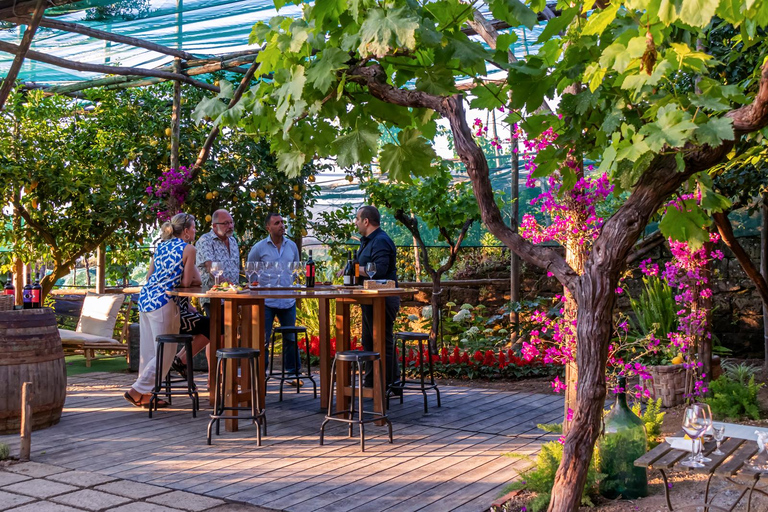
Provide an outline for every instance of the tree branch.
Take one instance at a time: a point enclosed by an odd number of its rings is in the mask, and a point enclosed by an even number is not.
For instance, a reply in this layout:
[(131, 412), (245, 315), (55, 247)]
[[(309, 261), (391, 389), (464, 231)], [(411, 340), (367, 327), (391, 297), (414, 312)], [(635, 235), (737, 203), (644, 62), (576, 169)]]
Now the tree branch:
[(459, 236), (458, 236), (455, 244), (451, 244), (450, 249), (449, 258), (447, 262), (437, 269), (437, 273), (441, 275), (449, 270), (453, 266), (455, 262), (464, 239), (470, 227), (475, 222), (471, 219), (467, 219), (461, 229)]
[[(192, 169), (191, 175), (188, 181), (192, 182), (202, 166), (207, 160), (210, 155), (210, 151), (220, 129), (217, 124), (212, 129), (198, 155), (198, 157)], [(259, 64), (255, 58), (253, 62), (234, 93), (227, 107), (229, 109), (236, 105), (250, 84), (250, 82), (259, 66)]]
[[(197, 87), (215, 92), (219, 92), (219, 88), (211, 84), (205, 83), (191, 78), (186, 75), (164, 71), (129, 67), (101, 65), (77, 62), (49, 55), (39, 52), (31, 50), (27, 52), (27, 58), (33, 60), (50, 64), (56, 66), (81, 71), (107, 74), (130, 75), (164, 78), (168, 80), (177, 80)], [(6, 42), (0, 41), (0, 50), (9, 53), (17, 53), (19, 50), (19, 46)]]
[(664, 243), (665, 239), (658, 230), (645, 238), (638, 244), (636, 246), (633, 251), (627, 258), (627, 264), (631, 264), (638, 260), (660, 245)]
[(37, 2), (34, 13), (30, 21), (29, 25), (22, 38), (21, 44), (17, 48), (16, 54), (9, 70), (0, 87), (0, 111), (2, 111), (8, 97), (13, 89), (17, 77), (25, 57), (28, 53), (36, 30), (45, 10), (46, 4), (46, 0), (37, 0)]
[(725, 116), (733, 119), (733, 127), (736, 136), (754, 131), (765, 127), (768, 122), (768, 59), (763, 66), (758, 92), (752, 103), (727, 113)]
[(717, 226), (719, 232), (724, 242), (735, 255), (741, 266), (750, 279), (754, 282), (764, 304), (768, 304), (768, 284), (757, 268), (752, 260), (743, 248), (734, 235), (732, 225), (726, 213), (721, 212), (711, 214)]
[[(40, 22), (40, 26), (67, 32), (77, 33), (98, 39), (120, 43), (142, 48), (159, 53), (177, 57), (185, 60), (196, 59), (197, 57), (187, 52), (137, 38), (94, 29), (83, 25), (47, 18), (43, 18)], [(7, 21), (18, 24), (24, 24), (29, 25), (32, 21), (30, 17), (24, 16), (7, 18)]]
[(60, 252), (55, 238), (52, 233), (46, 230), (44, 226), (33, 219), (32, 218), (29, 213), (20, 202), (20, 197), (15, 195), (12, 199), (12, 203), (15, 211), (22, 217), (27, 224), (35, 230), (52, 249), (52, 255), (55, 259), (60, 258)]
[(578, 275), (554, 249), (532, 244), (510, 229), (504, 222), (493, 195), (493, 188), (490, 181), (488, 164), (482, 151), (472, 137), (471, 130), (467, 124), (462, 95), (442, 97), (415, 90), (400, 89), (388, 84), (385, 71), (378, 63), (367, 66), (352, 68), (348, 80), (365, 85), (373, 96), (385, 102), (407, 107), (430, 108), (449, 120), (454, 134), (457, 151), (473, 183), (473, 190), (481, 211), (482, 218), (487, 228), (498, 238), (525, 261), (553, 273), (563, 285), (572, 290), (577, 284)]
[(401, 208), (394, 211), (394, 218), (402, 223), (411, 233), (422, 255), (422, 264), (434, 282), (439, 279), (439, 275), (431, 265), (429, 259), (428, 250), (421, 236), (416, 219), (405, 214), (405, 213)]

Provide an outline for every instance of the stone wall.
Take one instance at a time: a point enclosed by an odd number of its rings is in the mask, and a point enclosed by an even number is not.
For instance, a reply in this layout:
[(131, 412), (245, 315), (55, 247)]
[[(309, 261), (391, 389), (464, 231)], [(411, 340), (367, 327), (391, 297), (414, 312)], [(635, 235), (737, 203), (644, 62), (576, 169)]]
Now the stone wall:
[[(713, 333), (720, 344), (734, 351), (734, 356), (763, 358), (763, 330), (762, 303), (753, 283), (746, 275), (732, 253), (721, 243), (718, 248), (724, 252), (724, 260), (714, 262), (713, 291)], [(481, 303), (489, 307), (500, 307), (509, 301), (509, 265), (501, 262), (495, 268), (484, 265), (482, 274), (477, 274), (468, 286), (459, 281), (449, 281), (443, 293), (443, 303), (451, 301), (457, 304), (469, 303), (475, 305)], [(521, 280), (522, 284), (521, 296), (525, 301), (540, 296), (551, 296), (561, 293), (562, 289), (554, 278), (546, 276), (545, 272), (538, 268), (523, 264)], [(618, 299), (618, 307), (624, 311), (630, 311), (629, 296), (637, 296), (642, 286), (641, 273), (635, 267), (625, 282), (626, 293)], [(430, 303), (431, 289), (427, 283), (417, 283), (420, 291), (411, 302), (405, 302), (403, 306), (413, 308), (411, 312)], [(740, 237), (740, 242), (755, 263), (759, 265), (759, 251), (760, 237)], [(664, 262), (672, 258), (666, 245), (655, 249), (647, 256), (663, 267)], [(401, 283), (405, 287), (415, 283)]]

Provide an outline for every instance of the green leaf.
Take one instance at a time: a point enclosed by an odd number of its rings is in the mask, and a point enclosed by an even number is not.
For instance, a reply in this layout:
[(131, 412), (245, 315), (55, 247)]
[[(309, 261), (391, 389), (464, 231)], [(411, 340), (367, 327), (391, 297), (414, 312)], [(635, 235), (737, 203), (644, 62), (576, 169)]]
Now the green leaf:
[(702, 144), (707, 144), (713, 147), (717, 147), (725, 140), (734, 140), (733, 122), (732, 118), (724, 117), (712, 118), (707, 122), (698, 126), (695, 133), (697, 141)]
[(450, 95), (457, 92), (454, 82), (454, 76), (452, 72), (443, 66), (433, 66), (428, 68), (422, 69), (417, 72), (416, 89), (422, 91), (435, 95)]
[(715, 13), (719, 4), (719, 0), (683, 0), (679, 18), (684, 23), (696, 27), (703, 28), (708, 25)]
[(433, 148), (421, 135), (416, 129), (405, 129), (398, 133), (399, 144), (385, 144), (382, 148), (379, 156), (379, 160), (382, 171), (388, 173), (390, 181), (411, 182), (411, 174), (419, 176), (427, 176), (431, 171), (431, 160), (438, 158)]
[(661, 22), (668, 26), (678, 19), (678, 14), (681, 7), (681, 0), (661, 0), (658, 15)]
[(582, 35), (601, 35), (616, 17), (620, 5), (620, 1), (616, 1), (599, 11), (595, 12), (589, 17), (585, 26), (582, 32)]
[(320, 58), (316, 59), (309, 68), (306, 75), (308, 81), (313, 87), (325, 95), (336, 76), (336, 71), (347, 67), (345, 64), (349, 58), (348, 54), (337, 48), (333, 47), (329, 47), (322, 51)]
[(686, 143), (697, 126), (691, 119), (691, 115), (687, 111), (678, 110), (676, 105), (670, 104), (659, 109), (657, 121), (652, 123), (648, 123), (641, 128), (640, 133), (646, 136), (646, 141), (652, 150), (657, 152), (662, 150), (665, 144), (673, 148), (682, 146)]
[(339, 137), (333, 142), (333, 148), (337, 156), (337, 162), (340, 167), (350, 167), (356, 164), (367, 164), (372, 161), (378, 147), (379, 133), (377, 129), (366, 126), (360, 127), (356, 126), (354, 130), (347, 134)]
[(588, 82), (590, 91), (594, 93), (601, 84), (605, 76), (607, 70), (603, 68), (597, 63), (591, 63), (587, 68), (584, 73), (584, 77)]
[(378, 8), (370, 10), (361, 28), (360, 33), (361, 40), (358, 49), (362, 57), (374, 56), (381, 57), (388, 54), (393, 49), (402, 48), (414, 51), (416, 44), (415, 32), (419, 27), (418, 19), (409, 13), (406, 7), (386, 11)]
[(333, 20), (338, 18), (347, 8), (347, 4), (346, 0), (315, 0), (312, 9), (312, 14), (314, 17), (316, 26), (323, 27), (325, 19)]
[(260, 21), (255, 24), (250, 32), (248, 41), (250, 45), (259, 44), (264, 42), (267, 35), (271, 30), (271, 27), (267, 24)]
[(220, 99), (224, 99), (228, 100), (232, 98), (234, 93), (235, 88), (234, 88), (233, 84), (223, 79), (219, 81), (220, 93), (216, 96)]
[(532, 30), (537, 23), (537, 16), (534, 11), (519, 0), (491, 0), (488, 4), (495, 18), (506, 22), (512, 27), (516, 27), (523, 25)]
[(560, 15), (547, 21), (544, 29), (536, 42), (538, 44), (548, 41), (556, 35), (566, 30), (566, 29), (577, 15), (579, 11), (578, 7), (571, 7), (573, 8), (564, 9)]
[(707, 229), (711, 222), (710, 217), (697, 205), (695, 200), (686, 200), (682, 202), (682, 208), (679, 209), (675, 206), (669, 206), (659, 224), (659, 228), (662, 234), (667, 238), (671, 238), (677, 241), (686, 241), (692, 250), (696, 250), (709, 240), (709, 233)]
[(458, 59), (462, 69), (474, 74), (483, 75), (486, 73), (486, 68), (485, 61), (491, 57), (491, 53), (484, 49), (482, 45), (469, 39), (464, 33), (458, 33), (455, 37), (449, 36), (448, 41), (449, 46), (453, 51), (452, 58)]
[(631, 59), (628, 54), (626, 45), (617, 42), (610, 45), (604, 49), (600, 58), (599, 63), (603, 68), (609, 68), (611, 67), (620, 73), (623, 73), (626, 69)]
[(701, 192), (701, 207), (709, 213), (718, 212), (722, 212), (728, 210), (732, 207), (732, 202), (726, 197), (716, 192), (709, 186), (699, 181), (699, 189)]
[(299, 151), (290, 151), (292, 152), (278, 153), (277, 160), (278, 167), (288, 178), (294, 178), (300, 175), (303, 166), (305, 162), (305, 154)]
[(192, 116), (196, 124), (200, 124), (205, 118), (216, 119), (227, 109), (226, 105), (216, 97), (206, 98), (202, 99), (193, 112)]
[(491, 83), (485, 83), (472, 90), (473, 97), (470, 102), (470, 106), (473, 108), (490, 110), (498, 108), (506, 104), (506, 99), (502, 93), (502, 86)]

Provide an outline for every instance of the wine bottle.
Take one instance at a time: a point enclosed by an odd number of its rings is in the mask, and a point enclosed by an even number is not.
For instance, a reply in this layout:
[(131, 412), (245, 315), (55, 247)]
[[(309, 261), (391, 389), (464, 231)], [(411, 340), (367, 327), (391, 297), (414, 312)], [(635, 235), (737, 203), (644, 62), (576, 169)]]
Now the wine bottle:
[(315, 274), (316, 272), (315, 263), (312, 256), (312, 250), (309, 250), (309, 255), (308, 259), (306, 263), (306, 288), (313, 288), (315, 285)]
[(355, 253), (353, 257), (353, 265), (354, 277), (353, 284), (356, 285), (361, 285), (360, 270), (360, 266), (359, 262), (357, 258), (357, 253)]
[(29, 272), (27, 275), (27, 282), (24, 287), (22, 295), (23, 301), (23, 309), (32, 309), (32, 292), (31, 275)]
[(42, 308), (42, 288), (39, 281), (39, 273), (36, 273), (35, 280), (31, 290), (32, 296), (32, 308)]
[(354, 286), (354, 267), (353, 267), (351, 251), (349, 251), (346, 266), (344, 270), (343, 279), (343, 284), (346, 286)]
[(7, 280), (4, 286), (4, 289), (3, 294), (6, 295), (15, 295), (15, 288), (13, 284), (12, 275), (9, 271), (8, 275)]

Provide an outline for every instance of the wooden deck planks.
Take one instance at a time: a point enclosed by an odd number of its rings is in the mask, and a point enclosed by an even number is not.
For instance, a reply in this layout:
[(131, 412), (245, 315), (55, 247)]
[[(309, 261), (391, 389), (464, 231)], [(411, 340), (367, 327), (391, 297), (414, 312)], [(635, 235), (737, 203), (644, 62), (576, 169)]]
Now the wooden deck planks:
[[(424, 510), (468, 512), (484, 510), (530, 461), (503, 455), (510, 452), (535, 453), (551, 436), (537, 429), (536, 424), (560, 420), (563, 398), (553, 395), (441, 386), (442, 408), (430, 401), (430, 413), (424, 414), (421, 394), (407, 394), (403, 405), (396, 399), (391, 402), (390, 417), (393, 421), (395, 444), (389, 445), (385, 428), (366, 425), (366, 453), (359, 452), (359, 438), (348, 438), (345, 426), (331, 423), (326, 431), (326, 446), (319, 446), (319, 427), (324, 415), (318, 401), (308, 392), (284, 394), (284, 402), (277, 402), (277, 386), (270, 383), (267, 398), (268, 432), (261, 447), (256, 447), (254, 426), (242, 421), (240, 432), (221, 432), (208, 447), (204, 438), (210, 408), (192, 419), (188, 398), (176, 398), (172, 408), (159, 410), (153, 419), (121, 398), (135, 377), (131, 375), (89, 374), (71, 378), (61, 424), (33, 434), (34, 460), (113, 476), (291, 512), (408, 511)], [(18, 448), (18, 436), (0, 436), (0, 440)], [(204, 389), (205, 375), (198, 375), (198, 384)]]

